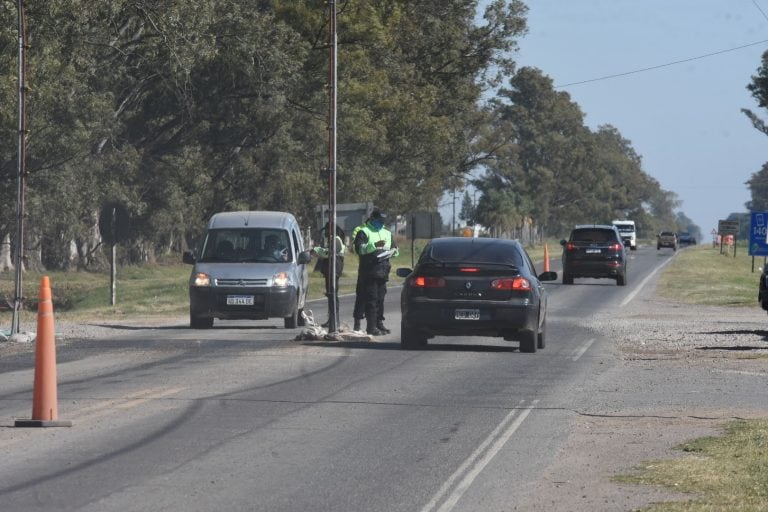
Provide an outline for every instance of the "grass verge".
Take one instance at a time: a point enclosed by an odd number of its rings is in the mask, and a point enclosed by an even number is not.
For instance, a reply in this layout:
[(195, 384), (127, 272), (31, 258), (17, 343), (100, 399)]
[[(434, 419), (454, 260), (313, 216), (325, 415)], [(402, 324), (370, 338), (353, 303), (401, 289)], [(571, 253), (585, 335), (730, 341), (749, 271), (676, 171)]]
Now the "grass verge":
[(675, 447), (685, 454), (680, 458), (647, 462), (633, 474), (615, 478), (619, 483), (657, 485), (679, 492), (690, 493), (693, 497), (688, 501), (657, 503), (641, 510), (652, 512), (755, 512), (768, 510), (768, 420), (731, 421), (724, 426), (724, 436), (698, 438)]
[[(707, 245), (701, 245), (680, 250), (674, 261), (664, 269), (656, 290), (660, 296), (688, 304), (711, 305), (721, 305), (739, 307), (757, 307), (757, 295), (760, 272), (759, 267), (764, 265), (763, 257), (753, 259), (748, 253), (746, 246), (738, 245), (735, 258), (733, 252), (721, 254), (720, 249)], [(663, 252), (670, 249), (662, 249)]]

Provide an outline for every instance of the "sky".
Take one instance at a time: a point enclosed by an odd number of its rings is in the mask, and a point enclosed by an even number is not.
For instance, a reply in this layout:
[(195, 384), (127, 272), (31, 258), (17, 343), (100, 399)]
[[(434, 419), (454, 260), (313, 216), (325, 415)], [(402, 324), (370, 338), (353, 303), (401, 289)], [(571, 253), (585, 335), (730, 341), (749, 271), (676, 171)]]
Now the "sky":
[[(760, 65), (762, 53), (768, 49), (768, 0), (528, 0), (528, 33), (519, 40), (519, 51), (514, 55), (518, 66), (536, 67), (552, 78), (557, 90), (568, 92), (584, 113), (586, 125), (595, 130), (606, 123), (615, 126), (641, 157), (643, 170), (658, 181), (663, 189), (676, 193), (682, 203), (678, 210), (694, 221), (708, 241), (719, 219), (726, 219), (731, 212), (746, 212), (745, 203), (751, 199), (746, 183), (768, 160), (768, 136), (756, 130), (740, 109), (747, 108), (768, 121), (768, 111), (761, 109), (746, 88)], [(450, 210), (443, 214), (450, 219)]]

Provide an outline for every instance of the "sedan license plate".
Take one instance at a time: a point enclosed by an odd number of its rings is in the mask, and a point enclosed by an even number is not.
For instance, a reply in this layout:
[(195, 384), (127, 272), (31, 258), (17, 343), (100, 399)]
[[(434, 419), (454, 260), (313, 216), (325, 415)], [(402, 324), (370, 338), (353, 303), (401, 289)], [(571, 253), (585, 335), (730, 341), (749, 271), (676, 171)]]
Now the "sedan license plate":
[(455, 309), (455, 320), (480, 320), (480, 309)]
[(601, 250), (599, 249), (587, 249), (584, 251), (588, 254), (597, 254), (601, 253)]
[(226, 299), (227, 305), (242, 305), (249, 306), (254, 305), (254, 296), (250, 295), (228, 295)]

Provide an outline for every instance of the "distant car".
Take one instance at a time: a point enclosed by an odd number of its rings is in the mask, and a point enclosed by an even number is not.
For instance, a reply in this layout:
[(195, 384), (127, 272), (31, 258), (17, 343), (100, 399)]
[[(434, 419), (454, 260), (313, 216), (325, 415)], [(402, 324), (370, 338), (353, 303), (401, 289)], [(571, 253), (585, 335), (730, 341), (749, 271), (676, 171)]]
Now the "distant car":
[(675, 252), (678, 247), (678, 238), (676, 233), (671, 231), (661, 231), (657, 237), (657, 250), (660, 250), (662, 248), (672, 248)]
[(684, 245), (687, 246), (696, 244), (696, 239), (688, 232), (679, 232), (678, 235), (678, 245), (680, 246)]
[(560, 240), (563, 247), (562, 264), (562, 283), (568, 285), (573, 284), (575, 278), (587, 277), (592, 278), (614, 278), (619, 286), (627, 285), (627, 258), (622, 238), (617, 228), (612, 225), (577, 225), (571, 232), (568, 240)]
[(434, 239), (424, 248), (414, 269), (397, 268), (397, 276), (406, 277), (401, 294), (401, 346), (405, 349), (423, 348), (433, 336), (492, 336), (520, 342), (519, 351), (532, 353), (545, 347), (547, 296), (542, 282), (557, 280), (557, 272), (544, 272), (538, 275), (529, 256), (519, 242), (505, 239), (456, 237)]

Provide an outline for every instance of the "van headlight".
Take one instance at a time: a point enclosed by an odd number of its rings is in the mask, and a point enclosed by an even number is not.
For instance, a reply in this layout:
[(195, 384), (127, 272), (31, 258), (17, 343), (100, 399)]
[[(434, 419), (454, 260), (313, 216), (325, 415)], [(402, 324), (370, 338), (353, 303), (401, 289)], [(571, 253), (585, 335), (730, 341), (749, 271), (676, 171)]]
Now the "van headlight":
[(211, 280), (209, 275), (205, 273), (197, 273), (192, 280), (192, 285), (200, 287), (206, 287), (211, 285)]
[(288, 273), (284, 272), (279, 272), (273, 276), (273, 286), (281, 287), (285, 287), (291, 284), (291, 280)]

